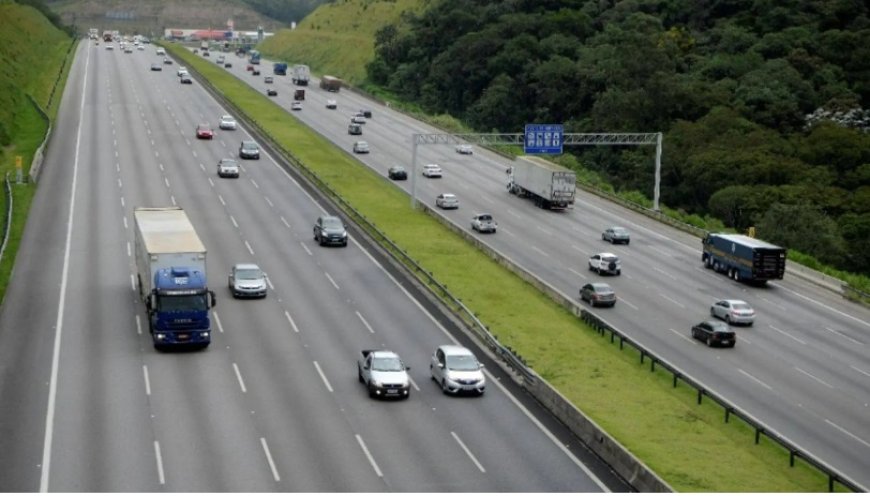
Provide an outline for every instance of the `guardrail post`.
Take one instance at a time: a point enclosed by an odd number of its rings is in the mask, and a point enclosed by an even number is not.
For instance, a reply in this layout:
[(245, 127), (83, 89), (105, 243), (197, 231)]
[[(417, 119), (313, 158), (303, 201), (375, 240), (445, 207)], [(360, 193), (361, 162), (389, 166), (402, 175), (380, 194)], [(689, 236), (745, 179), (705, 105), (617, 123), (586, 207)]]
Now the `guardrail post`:
[(760, 443), (760, 436), (763, 430), (757, 427), (756, 426), (755, 433), (755, 443), (756, 445)]
[(725, 417), (724, 419), (725, 423), (729, 423), (730, 415), (732, 411), (732, 408), (728, 407), (726, 407), (725, 410)]
[(650, 371), (653, 372), (655, 371), (656, 360), (653, 356), (653, 358), (651, 358), (651, 362)]
[(698, 388), (697, 397), (697, 403), (698, 405), (702, 404), (703, 392), (703, 390), (699, 389)]
[(673, 388), (676, 388), (678, 385), (679, 374), (675, 372), (673, 374)]
[(619, 347), (621, 351), (622, 349), (623, 351), (625, 339), (624, 337), (620, 335)]
[(640, 350), (640, 363), (642, 364), (644, 363), (645, 355), (645, 350)]
[(789, 450), (790, 452), (790, 464), (789, 462), (790, 467), (794, 467), (795, 463), (796, 451), (794, 450)]

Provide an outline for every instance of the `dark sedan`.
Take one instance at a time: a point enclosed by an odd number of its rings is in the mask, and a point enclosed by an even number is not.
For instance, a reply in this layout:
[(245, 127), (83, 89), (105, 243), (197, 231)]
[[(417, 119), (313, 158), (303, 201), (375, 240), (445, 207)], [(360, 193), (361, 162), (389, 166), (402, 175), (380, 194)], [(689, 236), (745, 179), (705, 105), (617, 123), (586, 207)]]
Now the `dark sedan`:
[(717, 321), (705, 321), (693, 326), (691, 330), (692, 337), (704, 342), (710, 347), (714, 346), (733, 347), (736, 345), (736, 334), (726, 323)]
[(389, 179), (394, 180), (407, 180), (407, 172), (404, 167), (400, 166), (393, 166), (388, 171), (388, 175)]

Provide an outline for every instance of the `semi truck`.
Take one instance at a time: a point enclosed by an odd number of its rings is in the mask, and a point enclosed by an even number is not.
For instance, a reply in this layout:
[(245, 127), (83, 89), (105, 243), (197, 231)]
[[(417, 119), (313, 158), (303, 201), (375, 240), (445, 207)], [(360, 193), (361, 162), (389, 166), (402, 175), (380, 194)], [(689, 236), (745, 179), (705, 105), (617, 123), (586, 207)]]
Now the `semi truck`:
[(306, 86), (309, 84), (310, 76), (310, 71), (308, 65), (297, 64), (292, 67), (291, 73), (291, 77), (292, 83), (298, 85), (302, 86)]
[(260, 52), (256, 50), (250, 50), (248, 55), (249, 57), (249, 63), (253, 65), (257, 65), (260, 64), (261, 56)]
[(769, 280), (784, 278), (787, 250), (775, 245), (748, 236), (737, 234), (709, 233), (702, 241), (702, 261), (706, 268), (722, 273), (735, 280), (753, 283), (765, 283)]
[(520, 156), (508, 170), (509, 180), (507, 187), (508, 191), (521, 197), (532, 198), (537, 206), (546, 209), (565, 209), (574, 204), (576, 185), (576, 176), (574, 172), (556, 164), (534, 156)]
[(286, 75), (288, 66), (287, 63), (279, 62), (273, 64), (273, 74), (276, 75), (282, 75), (282, 76)]
[(159, 208), (134, 208), (135, 238), (135, 253), (139, 294), (147, 309), (149, 329), (154, 346), (158, 350), (172, 347), (187, 346), (205, 349), (210, 343), (211, 335), (209, 309), (215, 306), (215, 293), (208, 289), (206, 274), (206, 250), (183, 209), (177, 207)]
[(342, 81), (338, 78), (333, 76), (327, 75), (323, 75), (320, 80), (320, 88), (328, 91), (335, 92), (339, 92), (342, 85)]

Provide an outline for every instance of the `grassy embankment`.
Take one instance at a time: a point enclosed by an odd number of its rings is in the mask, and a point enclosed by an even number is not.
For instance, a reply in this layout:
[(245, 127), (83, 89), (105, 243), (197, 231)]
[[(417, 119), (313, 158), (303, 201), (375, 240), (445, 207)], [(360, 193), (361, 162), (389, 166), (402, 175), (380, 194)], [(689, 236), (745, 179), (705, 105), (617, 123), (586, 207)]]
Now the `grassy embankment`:
[[(11, 3), (0, 3), (0, 120), (0, 133), (5, 133), (8, 142), (0, 137), (0, 178), (10, 172), (14, 207), (8, 246), (0, 265), (0, 302), (3, 298), (9, 280), (31, 202), (36, 188), (34, 184), (14, 184), (16, 173), (16, 156), (22, 157), (22, 173), (26, 180), (34, 154), (41, 143), (47, 129), (46, 123), (27, 95), (31, 96), (52, 120), (56, 115), (69, 64), (66, 59), (72, 40), (49, 22), (34, 8)], [(6, 194), (0, 194), (0, 223), (5, 222), (6, 208)], [(64, 72), (52, 97), (52, 91), (62, 68)]]
[[(802, 462), (789, 469), (787, 454), (767, 439), (754, 446), (754, 432), (738, 420), (723, 424), (723, 411), (708, 400), (698, 407), (694, 391), (684, 386), (671, 388), (671, 376), (661, 372), (649, 373), (648, 364), (640, 365), (638, 354), (628, 349), (621, 351), (541, 293), (502, 267), (425, 213), (411, 209), (406, 195), (378, 174), (360, 164), (295, 119), (264, 96), (206, 60), (193, 55), (177, 45), (169, 45), (174, 54), (213, 83), (217, 89), (316, 174), (445, 285), (486, 323), (501, 342), (519, 351), (534, 369), (679, 491), (758, 492), (791, 492), (826, 491), (826, 478)], [(715, 352), (699, 347), (697, 351), (712, 356)]]

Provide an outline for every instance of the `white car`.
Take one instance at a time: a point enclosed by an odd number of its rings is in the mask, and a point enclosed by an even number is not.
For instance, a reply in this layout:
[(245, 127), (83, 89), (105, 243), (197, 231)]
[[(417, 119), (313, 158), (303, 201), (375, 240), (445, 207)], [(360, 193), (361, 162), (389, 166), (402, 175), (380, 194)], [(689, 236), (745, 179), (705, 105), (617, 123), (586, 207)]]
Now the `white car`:
[(755, 312), (753, 308), (747, 303), (741, 300), (721, 300), (716, 302), (712, 305), (710, 310), (711, 316), (722, 319), (729, 324), (744, 324), (748, 326), (752, 326), (754, 322)]
[(114, 46), (110, 44), (106, 44), (105, 47), (106, 50), (114, 50)]
[(351, 122), (353, 123), (360, 124), (364, 124), (366, 123), (366, 119), (361, 113), (357, 113), (351, 118)]
[(423, 176), (430, 178), (442, 178), (442, 169), (436, 164), (425, 164), (422, 171)]
[(237, 123), (235, 119), (230, 115), (223, 115), (220, 119), (219, 124), (219, 128), (223, 130), (237, 130)]
[(612, 253), (604, 252), (593, 255), (589, 260), (589, 270), (597, 272), (599, 275), (606, 274), (621, 275), (621, 262), (618, 256)]
[(476, 231), (483, 233), (495, 233), (497, 229), (497, 224), (491, 214), (485, 213), (474, 215), (471, 222), (471, 228)]
[(482, 370), (483, 365), (479, 362), (471, 351), (463, 347), (454, 345), (445, 345), (437, 347), (430, 361), (430, 377), (441, 387), (443, 394), (453, 394), (468, 393), (478, 395), (484, 395), (486, 384), (486, 380)]
[(455, 194), (447, 193), (442, 193), (437, 196), (435, 202), (437, 207), (444, 209), (459, 209), (459, 201)]
[(353, 153), (366, 154), (370, 152), (369, 144), (365, 141), (356, 141), (353, 145)]
[(187, 75), (188, 73), (187, 68), (184, 66), (179, 66), (179, 67), (177, 70), (177, 76), (181, 77), (183, 75)]
[(470, 155), (473, 154), (473, 147), (469, 144), (458, 144), (455, 149), (456, 153), (462, 154), (466, 154)]
[(156, 50), (156, 55), (165, 55), (165, 49), (162, 47), (158, 47)]
[(326, 102), (326, 108), (329, 109), (336, 109), (337, 107), (337, 101), (334, 99), (327, 99)]
[(293, 101), (291, 104), (291, 110), (302, 110), (302, 102), (300, 101)]
[(137, 50), (142, 51), (144, 51), (144, 46), (142, 45), (138, 45), (137, 48)]

